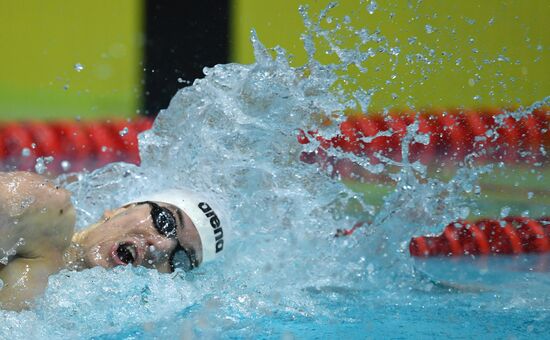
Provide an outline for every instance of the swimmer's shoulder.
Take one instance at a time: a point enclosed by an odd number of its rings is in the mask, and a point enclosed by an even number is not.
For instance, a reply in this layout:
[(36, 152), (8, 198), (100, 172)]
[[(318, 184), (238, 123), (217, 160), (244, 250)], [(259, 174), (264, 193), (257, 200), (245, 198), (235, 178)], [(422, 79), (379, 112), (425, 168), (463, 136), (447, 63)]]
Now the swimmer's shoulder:
[(75, 217), (74, 209), (70, 201), (70, 193), (66, 190), (57, 186), (48, 179), (36, 174), (25, 172), (8, 172), (0, 174), (0, 251), (0, 259), (3, 252), (16, 250), (18, 257), (36, 258), (48, 254), (58, 249), (61, 253), (70, 243), (74, 231)]
[(46, 178), (35, 174), (23, 172), (12, 172), (8, 173), (0, 173), (0, 264), (0, 278), (2, 287), (0, 291), (0, 309), (20, 310), (29, 307), (35, 297), (43, 291), (47, 283), (48, 276), (58, 271), (63, 267), (62, 257), (65, 250), (70, 244), (74, 230), (75, 218), (75, 212), (70, 201), (70, 196), (69, 192), (57, 186)]

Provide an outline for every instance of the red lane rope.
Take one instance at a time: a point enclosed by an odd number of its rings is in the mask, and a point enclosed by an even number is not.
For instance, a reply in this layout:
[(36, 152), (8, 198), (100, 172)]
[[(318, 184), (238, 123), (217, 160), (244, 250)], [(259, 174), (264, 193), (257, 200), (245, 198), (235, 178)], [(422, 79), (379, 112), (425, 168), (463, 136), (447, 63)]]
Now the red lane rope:
[(0, 127), (0, 136), (2, 136), (3, 144), (4, 149), (0, 152), (4, 157), (3, 162), (6, 166), (23, 170), (31, 170), (35, 164), (34, 161), (36, 158), (36, 151), (33, 145), (34, 142), (30, 132), (21, 124), (13, 123), (9, 123)]
[[(314, 131), (300, 132), (297, 141), (306, 145), (312, 137), (318, 140), (322, 149), (326, 150), (332, 147), (338, 147), (345, 151), (370, 158), (372, 164), (378, 163), (377, 154), (401, 162), (401, 144), (407, 128), (418, 115), (419, 132), (429, 134), (429, 141), (426, 145), (416, 142), (411, 144), (409, 155), (411, 161), (419, 160), (426, 164), (435, 160), (456, 159), (461, 160), (465, 155), (473, 151), (479, 153), (482, 161), (524, 162), (529, 163), (548, 161), (547, 149), (550, 145), (550, 116), (547, 109), (540, 109), (518, 121), (510, 117), (504, 119), (505, 125), (497, 129), (495, 119), (502, 111), (462, 112), (454, 110), (444, 112), (391, 114), (387, 118), (380, 115), (352, 115), (340, 125), (341, 134), (330, 139), (319, 137)], [(138, 164), (137, 134), (153, 126), (151, 119), (143, 118), (130, 122), (124, 121), (81, 123), (74, 122), (36, 123), (10, 123), (0, 124), (0, 170), (32, 170), (37, 157), (54, 156), (54, 163), (50, 167), (51, 171), (61, 171), (61, 162), (66, 161), (71, 164), (70, 171), (91, 170), (113, 161), (124, 161)], [(320, 163), (323, 167), (333, 166), (333, 172), (346, 176), (354, 172), (354, 165), (350, 161), (327, 157), (327, 153), (319, 151), (313, 155), (302, 154), (302, 160), (309, 163)], [(499, 133), (495, 141), (490, 138), (493, 133)], [(379, 135), (388, 130), (390, 135)]]
[[(417, 142), (410, 144), (409, 157), (411, 161), (419, 160), (426, 164), (435, 160), (462, 160), (468, 153), (477, 152), (480, 161), (500, 161), (508, 163), (531, 163), (547, 161), (549, 157), (546, 149), (550, 148), (550, 110), (540, 109), (518, 120), (511, 117), (503, 118), (504, 126), (497, 127), (496, 118), (504, 112), (492, 111), (477, 112), (473, 111), (460, 112), (455, 110), (443, 112), (424, 113), (418, 114), (419, 133), (429, 134), (429, 141), (427, 145)], [(313, 138), (320, 142), (320, 147), (326, 150), (332, 147), (361, 156), (369, 157), (372, 164), (378, 163), (376, 153), (401, 162), (401, 142), (408, 126), (414, 122), (417, 114), (412, 113), (392, 114), (387, 117), (376, 115), (352, 115), (340, 125), (340, 135), (327, 139), (317, 135), (316, 131), (300, 132), (298, 139), (300, 143), (307, 144)], [(320, 162), (319, 157), (310, 157), (309, 162)], [(391, 132), (392, 136), (376, 135), (385, 131)], [(304, 156), (306, 163), (308, 157)], [(494, 138), (495, 133), (499, 136)]]
[(410, 254), (415, 257), (446, 256), (457, 256), (491, 254), (550, 253), (550, 218), (546, 217), (538, 219), (532, 219), (524, 217), (508, 217), (500, 220), (479, 220), (475, 222), (465, 222), (461, 221), (452, 223), (445, 227), (444, 232), (437, 236), (422, 236), (412, 238), (409, 244)]
[(48, 123), (37, 122), (11, 123), (0, 124), (0, 170), (33, 170), (37, 157), (54, 157), (53, 163), (48, 166), (48, 170), (53, 173), (59, 173), (63, 171), (79, 171), (84, 169), (92, 170), (111, 162), (122, 161), (136, 164), (140, 163), (137, 137), (139, 133), (152, 127), (153, 120), (148, 118), (141, 118), (133, 121), (119, 120), (103, 122), (82, 122), (63, 121)]

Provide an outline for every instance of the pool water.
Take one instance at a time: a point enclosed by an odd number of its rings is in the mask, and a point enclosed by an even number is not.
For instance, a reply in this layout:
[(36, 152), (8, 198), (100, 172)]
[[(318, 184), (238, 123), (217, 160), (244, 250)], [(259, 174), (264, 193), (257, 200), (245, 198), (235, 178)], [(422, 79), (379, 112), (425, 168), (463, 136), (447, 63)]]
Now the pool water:
[(489, 339), (512, 339), (545, 338), (548, 331), (548, 318), (535, 311), (513, 309), (489, 310), (485, 305), (488, 300), (496, 299), (494, 294), (487, 294), (482, 298), (477, 294), (462, 294), (458, 297), (446, 292), (432, 292), (428, 293), (410, 292), (415, 298), (392, 302), (367, 298), (374, 293), (358, 292), (320, 292), (319, 300), (327, 307), (338, 311), (340, 320), (323, 317), (297, 316), (293, 313), (277, 313), (273, 315), (260, 315), (253, 317), (247, 317), (241, 326), (234, 329), (213, 328), (208, 331), (197, 331), (195, 322), (182, 320), (193, 320), (197, 312), (192, 310), (183, 312), (173, 319), (165, 321), (152, 328), (137, 327), (120, 333), (98, 337), (98, 339), (145, 338), (191, 335), (201, 337), (244, 338), (248, 337), (293, 339), (306, 338), (333, 338), (343, 335), (353, 339), (368, 339), (443, 338), (456, 339), (475, 338), (481, 335)]
[[(46, 293), (32, 310), (19, 313), (0, 311), (0, 338), (40, 339), (75, 338), (121, 339), (180, 337), (187, 338), (329, 338), (344, 334), (352, 338), (468, 338), (482, 335), (488, 338), (526, 338), (546, 336), (550, 314), (549, 275), (540, 257), (427, 261), (419, 264), (408, 257), (407, 244), (412, 236), (439, 231), (451, 221), (481, 214), (483, 209), (498, 209), (499, 203), (478, 204), (485, 196), (470, 197), (482, 177), (496, 172), (500, 166), (459, 161), (448, 176), (440, 176), (442, 168), (434, 173), (421, 163), (408, 161), (410, 143), (424, 143), (427, 136), (418, 132), (418, 124), (409, 125), (402, 147), (402, 161), (384, 160), (377, 162), (333, 149), (327, 151), (336, 157), (348, 157), (373, 173), (385, 173), (393, 182), (386, 194), (369, 197), (369, 183), (349, 185), (316, 166), (299, 162), (302, 152), (315, 152), (320, 144), (314, 140), (304, 145), (297, 143), (298, 128), (315, 130), (326, 139), (334, 136), (349, 107), (368, 111), (369, 91), (364, 89), (348, 92), (338, 87), (344, 69), (365, 59), (361, 54), (329, 65), (315, 61), (315, 36), (331, 37), (303, 12), (308, 32), (303, 38), (311, 61), (303, 67), (292, 67), (283, 49), (266, 49), (253, 33), (256, 62), (250, 65), (228, 64), (205, 69), (205, 78), (178, 92), (156, 120), (153, 129), (140, 135), (141, 167), (117, 162), (94, 172), (61, 177), (58, 181), (72, 191), (80, 229), (96, 221), (105, 209), (115, 207), (150, 192), (181, 185), (214, 197), (224, 208), (228, 251), (220, 260), (188, 273), (161, 274), (142, 268), (91, 269), (80, 272), (64, 271), (51, 277)], [(370, 222), (350, 237), (334, 238), (336, 228), (349, 227), (361, 220)], [(508, 114), (519, 116), (530, 115), (533, 109), (548, 104), (548, 98)], [(319, 114), (330, 114), (333, 125), (319, 124)], [(393, 56), (396, 49), (384, 48), (379, 52)], [(531, 170), (542, 177), (545, 171), (540, 167)], [(549, 213), (543, 204), (536, 213)], [(509, 212), (517, 209), (511, 201)], [(388, 45), (387, 40), (374, 39)]]
[[(339, 286), (311, 287), (303, 290), (303, 294), (308, 296), (316, 307), (308, 312), (282, 308), (275, 310), (264, 310), (241, 300), (237, 307), (209, 301), (188, 307), (167, 320), (150, 325), (141, 325), (113, 334), (97, 337), (103, 339), (166, 337), (192, 335), (197, 337), (230, 338), (256, 337), (263, 338), (329, 338), (344, 334), (352, 338), (449, 338), (454, 339), (475, 338), (481, 334), (490, 339), (515, 338), (519, 339), (545, 337), (549, 330), (547, 307), (550, 301), (546, 292), (550, 283), (548, 273), (548, 256), (545, 257), (547, 272), (532, 271), (533, 267), (540, 267), (541, 258), (537, 256), (520, 256), (520, 257), (476, 259), (434, 259), (433, 265), (417, 264), (424, 271), (429, 270), (433, 275), (428, 279), (420, 277), (415, 283), (401, 287), (375, 288), (367, 284), (360, 288), (348, 288)], [(461, 283), (463, 287), (456, 289), (432, 281), (438, 270), (440, 275), (447, 280)], [(246, 313), (239, 309), (246, 304)], [(450, 264), (453, 268), (449, 270), (444, 269)], [(454, 278), (448, 272), (454, 272)]]

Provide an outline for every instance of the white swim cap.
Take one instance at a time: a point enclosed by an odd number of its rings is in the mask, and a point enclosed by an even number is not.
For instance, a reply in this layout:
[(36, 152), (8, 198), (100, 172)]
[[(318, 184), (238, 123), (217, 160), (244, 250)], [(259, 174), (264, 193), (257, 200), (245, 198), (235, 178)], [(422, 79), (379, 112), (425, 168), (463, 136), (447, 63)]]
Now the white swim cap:
[(202, 246), (202, 263), (210, 261), (216, 258), (224, 249), (224, 229), (226, 229), (226, 220), (222, 218), (221, 211), (214, 209), (215, 205), (210, 199), (199, 195), (186, 189), (172, 189), (142, 197), (140, 200), (131, 203), (150, 201), (157, 202), (161, 202), (173, 205), (185, 213), (191, 220), (195, 226), (198, 232)]

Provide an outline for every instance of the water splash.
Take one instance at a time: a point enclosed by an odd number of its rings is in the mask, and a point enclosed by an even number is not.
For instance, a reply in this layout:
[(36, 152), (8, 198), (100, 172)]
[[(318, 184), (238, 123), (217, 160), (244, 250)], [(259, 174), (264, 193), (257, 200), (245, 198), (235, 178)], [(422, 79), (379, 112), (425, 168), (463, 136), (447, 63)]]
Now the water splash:
[[(350, 200), (362, 204), (355, 193), (338, 180), (328, 178), (316, 168), (300, 162), (301, 145), (297, 143), (297, 128), (316, 125), (315, 114), (322, 112), (343, 112), (346, 107), (337, 96), (326, 95), (338, 78), (330, 67), (291, 68), (283, 49), (267, 50), (253, 34), (252, 38), (257, 62), (251, 65), (220, 65), (204, 70), (205, 78), (178, 92), (167, 109), (160, 113), (152, 129), (139, 136), (142, 165), (138, 167), (126, 164), (113, 164), (89, 174), (78, 174), (78, 181), (67, 184), (78, 212), (78, 226), (83, 227), (95, 221), (105, 209), (120, 205), (144, 193), (181, 185), (217, 198), (231, 215), (231, 225), (229, 251), (225, 258), (194, 273), (195, 283), (176, 284), (163, 275), (150, 273), (145, 279), (142, 271), (128, 268), (122, 271), (108, 272), (99, 269), (80, 273), (62, 273), (54, 277), (38, 309), (40, 318), (61, 329), (68, 328), (95, 335), (117, 331), (133, 325), (139, 326), (153, 315), (144, 311), (151, 303), (164, 306), (164, 313), (173, 315), (197, 302), (219, 306), (213, 312), (220, 315), (230, 309), (244, 316), (267, 312), (279, 306), (288, 312), (310, 315), (318, 309), (310, 297), (303, 295), (302, 289), (322, 285), (349, 285), (362, 270), (355, 256), (345, 255), (359, 245), (357, 241), (338, 242), (333, 237), (334, 230), (341, 223), (345, 224), (354, 222), (359, 216), (336, 214), (338, 207), (346, 206)], [(194, 298), (170, 305), (163, 302), (168, 291), (188, 291), (191, 284)], [(133, 291), (144, 284), (158, 287), (150, 295), (150, 302), (144, 303)], [(120, 307), (129, 315), (123, 317), (117, 313), (117, 302), (129, 300)], [(62, 291), (64, 284), (90, 294)], [(132, 284), (132, 288), (125, 290), (116, 285), (118, 281)], [(96, 289), (82, 282), (95, 282)], [(255, 275), (262, 278), (256, 282), (250, 281)]]
[[(121, 163), (109, 165), (94, 172), (62, 177), (59, 181), (72, 191), (80, 229), (96, 221), (105, 209), (116, 207), (148, 192), (182, 186), (210, 195), (224, 206), (231, 221), (228, 252), (221, 260), (189, 274), (165, 275), (139, 268), (119, 268), (109, 271), (98, 268), (81, 272), (63, 272), (51, 278), (46, 292), (34, 310), (17, 314), (0, 311), (0, 336), (44, 338), (69, 335), (90, 337), (123, 332), (157, 332), (164, 335), (199, 328), (206, 332), (246, 329), (253, 320), (266, 316), (287, 315), (291, 318), (325, 318), (338, 321), (340, 310), (319, 301), (318, 295), (331, 296), (336, 300), (352, 297), (361, 303), (367, 303), (352, 292), (377, 291), (368, 303), (412, 303), (416, 298), (407, 298), (405, 292), (415, 289), (433, 290), (433, 285), (417, 279), (405, 250), (407, 241), (415, 234), (434, 231), (453, 220), (467, 217), (473, 206), (467, 195), (476, 187), (478, 178), (494, 168), (490, 165), (479, 166), (475, 162), (476, 155), (469, 155), (450, 180), (431, 178), (425, 165), (408, 159), (412, 143), (426, 143), (430, 137), (419, 132), (418, 121), (408, 126), (402, 145), (401, 160), (388, 159), (378, 154), (376, 162), (334, 149), (324, 150), (331, 157), (350, 159), (372, 173), (385, 173), (396, 185), (376, 211), (336, 177), (328, 177), (325, 170), (300, 162), (301, 152), (314, 152), (322, 146), (315, 139), (308, 145), (297, 144), (298, 129), (311, 130), (328, 139), (336, 135), (348, 109), (368, 111), (374, 89), (343, 90), (342, 81), (354, 83), (344, 72), (353, 65), (362, 72), (368, 72), (365, 62), (377, 54), (385, 54), (395, 66), (400, 51), (380, 33), (344, 26), (324, 30), (320, 24), (336, 4), (332, 3), (313, 21), (306, 7), (299, 8), (307, 28), (302, 38), (309, 57), (306, 66), (292, 67), (284, 50), (279, 47), (267, 50), (253, 31), (251, 37), (256, 62), (250, 65), (228, 64), (203, 69), (205, 76), (177, 93), (166, 110), (161, 111), (151, 130), (140, 135), (139, 144), (142, 163), (140, 167)], [(364, 231), (343, 240), (332, 237), (336, 228), (351, 225), (360, 220), (369, 221)], [(319, 39), (338, 59), (332, 63), (320, 63), (315, 56), (320, 52)], [(359, 42), (350, 48), (342, 46), (336, 36), (348, 30)], [(514, 118), (530, 114), (537, 105), (509, 113)], [(320, 124), (319, 116), (329, 116), (332, 124)], [(166, 332), (159, 330), (166, 320), (173, 321)], [(386, 131), (372, 138), (391, 135), (394, 131)], [(496, 141), (498, 130), (486, 137)], [(364, 48), (371, 43), (378, 48)]]

